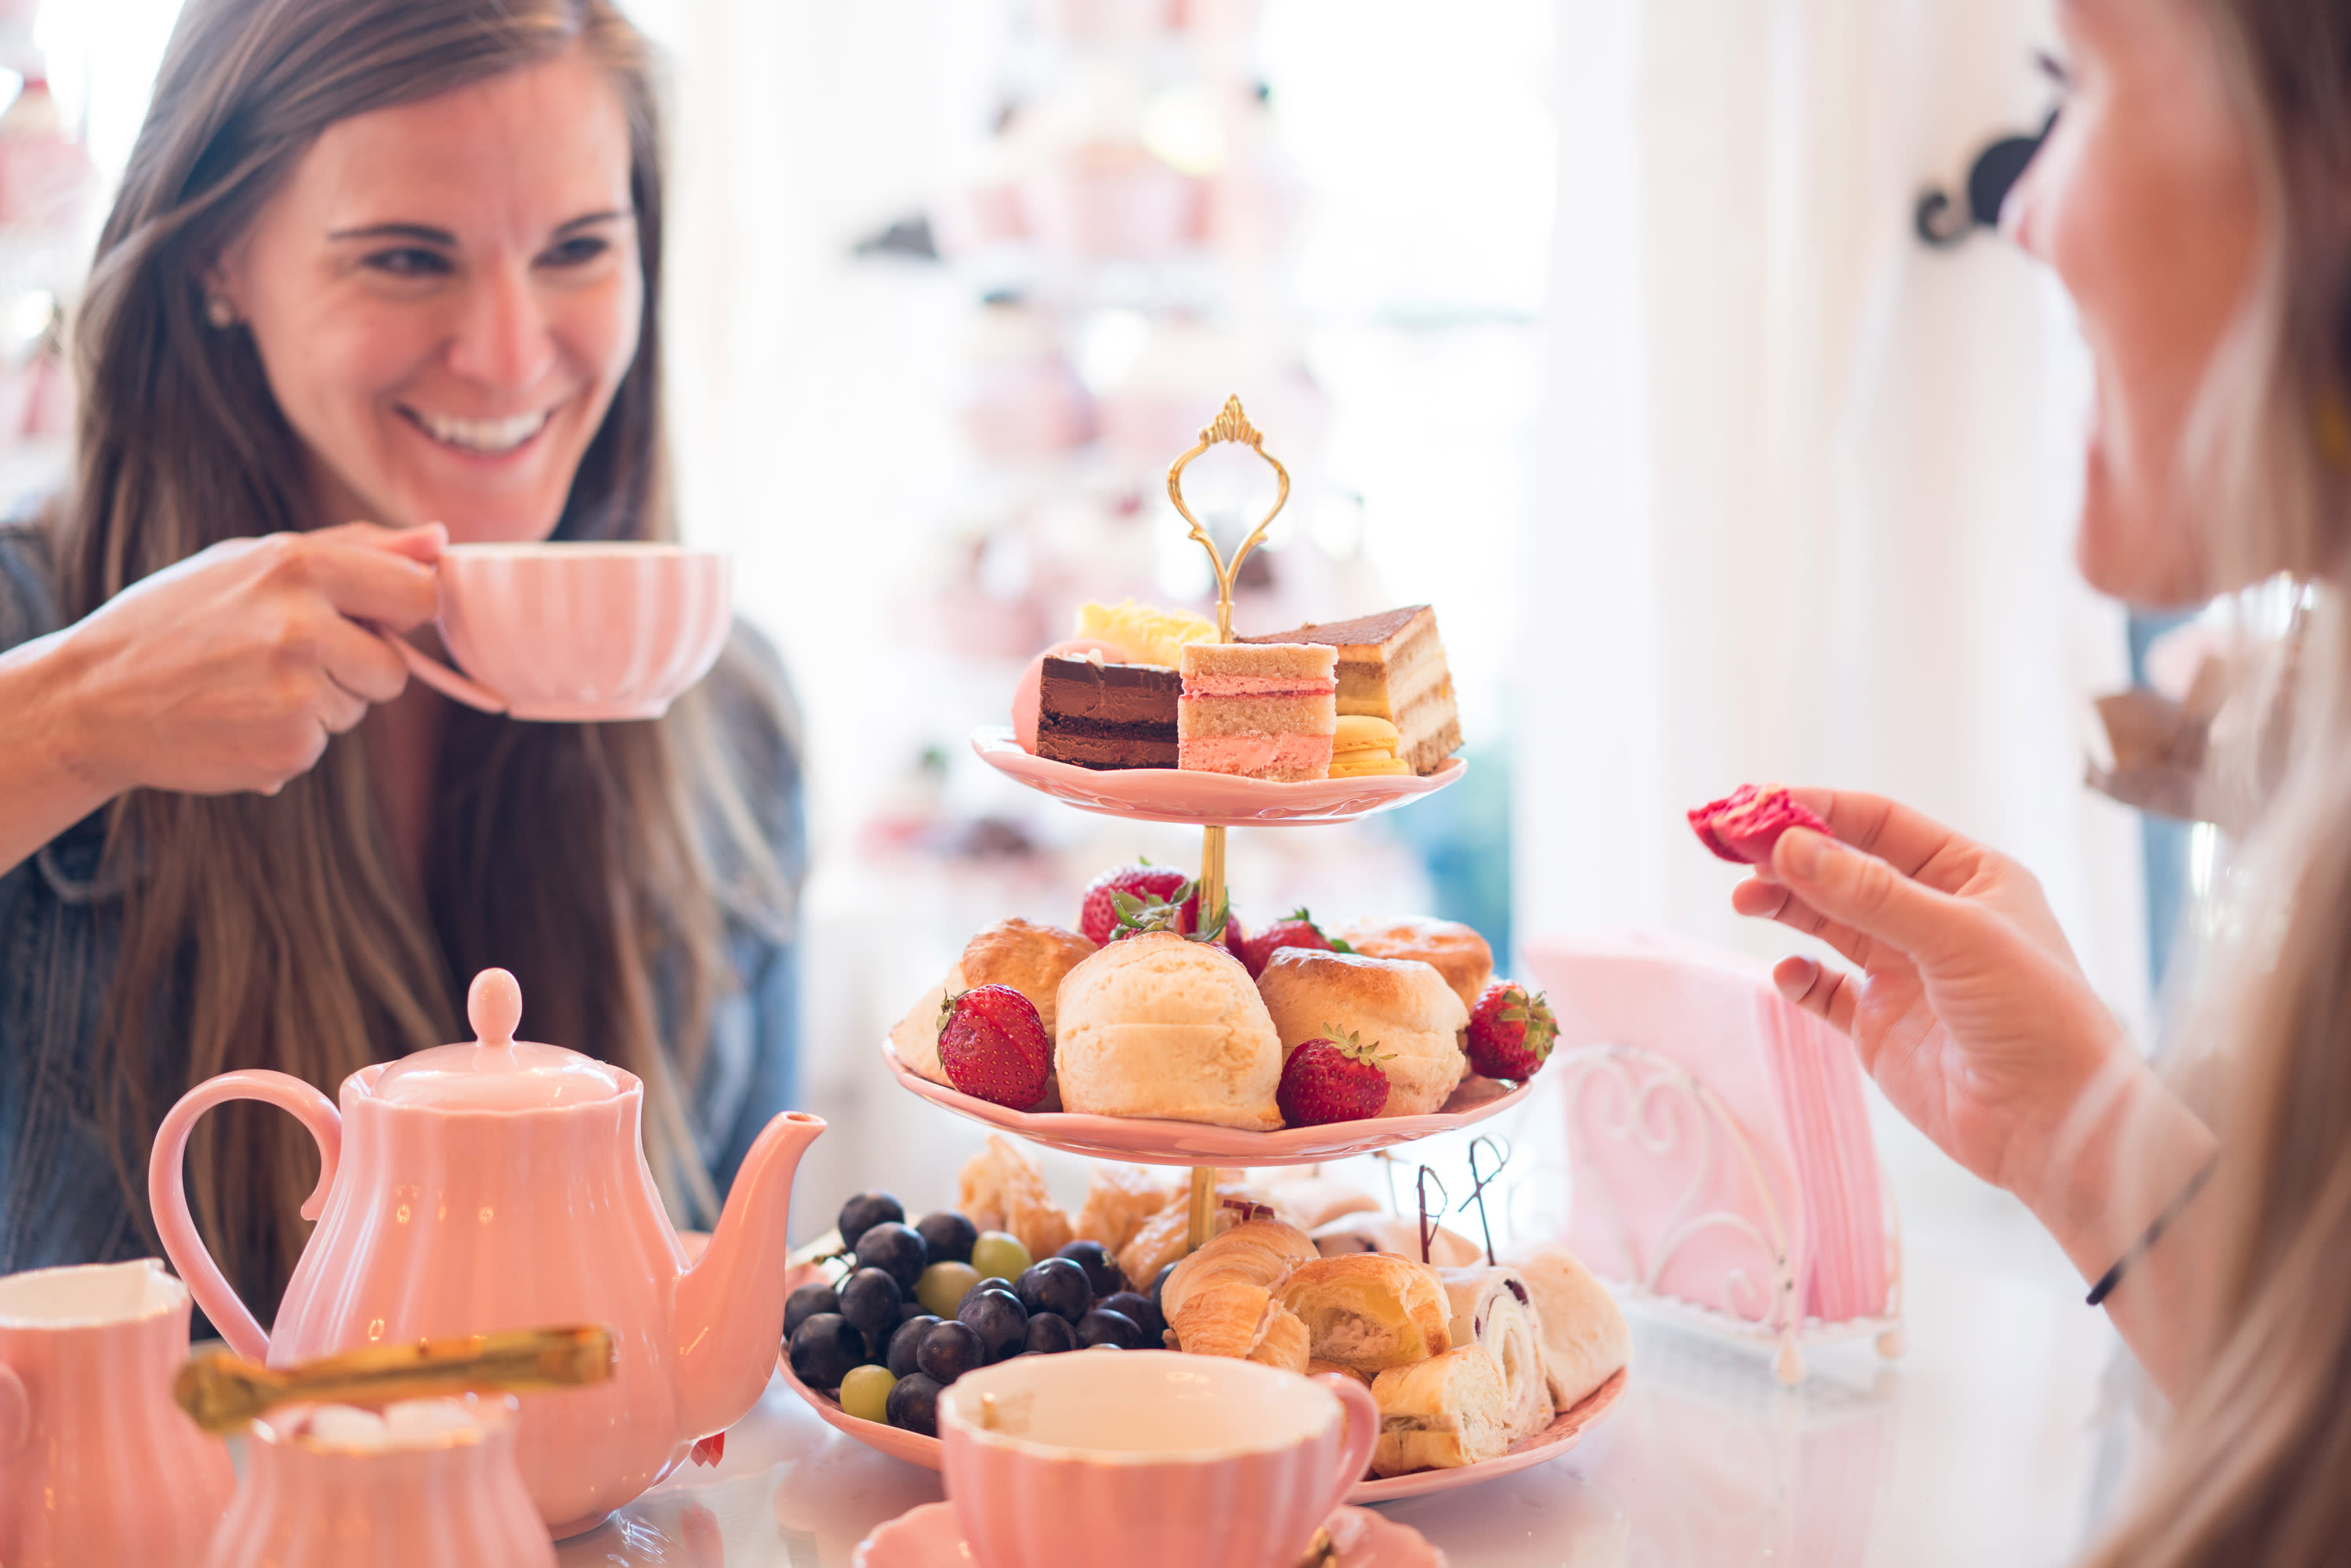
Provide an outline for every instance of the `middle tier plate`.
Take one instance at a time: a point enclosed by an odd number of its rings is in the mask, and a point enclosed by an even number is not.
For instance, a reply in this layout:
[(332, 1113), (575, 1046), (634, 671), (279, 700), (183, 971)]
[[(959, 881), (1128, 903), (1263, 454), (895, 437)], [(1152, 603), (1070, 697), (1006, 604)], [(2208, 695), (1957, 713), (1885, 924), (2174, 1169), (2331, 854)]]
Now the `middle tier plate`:
[(1441, 1110), (1430, 1114), (1378, 1118), (1263, 1132), (1154, 1118), (1114, 1117), (1063, 1112), (1017, 1112), (925, 1079), (906, 1066), (885, 1039), (881, 1049), (885, 1064), (904, 1087), (936, 1104), (1002, 1131), (1056, 1150), (1092, 1157), (1153, 1165), (1263, 1166), (1310, 1164), (1360, 1155), (1479, 1123), (1520, 1102), (1531, 1084), (1467, 1078)]
[(976, 728), (970, 739), (975, 752), (994, 768), (1027, 786), (1082, 810), (1127, 819), (1204, 826), (1308, 825), (1343, 822), (1393, 808), (1457, 782), (1467, 770), (1467, 762), (1457, 755), (1430, 776), (1375, 776), (1283, 782), (1172, 768), (1092, 769), (1035, 757), (1022, 748), (1008, 726)]

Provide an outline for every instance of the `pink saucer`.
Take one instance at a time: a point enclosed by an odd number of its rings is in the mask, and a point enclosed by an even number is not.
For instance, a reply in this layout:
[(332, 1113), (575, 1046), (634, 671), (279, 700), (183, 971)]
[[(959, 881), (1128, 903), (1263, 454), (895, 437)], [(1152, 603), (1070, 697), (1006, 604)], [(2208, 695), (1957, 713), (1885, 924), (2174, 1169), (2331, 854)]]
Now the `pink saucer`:
[[(955, 1520), (952, 1503), (924, 1504), (877, 1528), (860, 1543), (852, 1557), (852, 1568), (974, 1568), (975, 1559), (969, 1554)], [(1412, 1528), (1361, 1508), (1344, 1507), (1333, 1513), (1325, 1525), (1332, 1537), (1340, 1568), (1447, 1568), (1447, 1557)]]
[[(1360, 1480), (1347, 1494), (1351, 1505), (1391, 1501), (1480, 1483), (1542, 1464), (1564, 1453), (1614, 1408), (1626, 1388), (1627, 1371), (1621, 1369), (1576, 1406), (1557, 1416), (1546, 1428), (1521, 1440), (1500, 1457), (1467, 1467), (1421, 1471), (1404, 1476)], [(780, 1378), (830, 1426), (885, 1455), (936, 1471), (943, 1468), (942, 1445), (936, 1438), (850, 1416), (834, 1401), (801, 1384), (791, 1372), (788, 1356), (780, 1356), (778, 1365)]]
[(1168, 768), (1094, 770), (1038, 758), (1022, 749), (1010, 727), (992, 726), (975, 729), (970, 743), (983, 760), (1017, 781), (1085, 810), (1134, 820), (1208, 826), (1337, 823), (1387, 810), (1456, 783), (1467, 771), (1467, 761), (1456, 756), (1430, 777), (1386, 776), (1284, 783)]
[(1311, 1164), (1365, 1153), (1463, 1127), (1491, 1117), (1524, 1098), (1533, 1080), (1515, 1085), (1474, 1076), (1466, 1079), (1442, 1109), (1430, 1114), (1376, 1118), (1264, 1132), (1160, 1119), (1014, 1111), (925, 1079), (906, 1067), (885, 1039), (882, 1048), (884, 1062), (904, 1087), (933, 1103), (1006, 1133), (1067, 1153), (1145, 1164), (1181, 1166), (1277, 1166)]

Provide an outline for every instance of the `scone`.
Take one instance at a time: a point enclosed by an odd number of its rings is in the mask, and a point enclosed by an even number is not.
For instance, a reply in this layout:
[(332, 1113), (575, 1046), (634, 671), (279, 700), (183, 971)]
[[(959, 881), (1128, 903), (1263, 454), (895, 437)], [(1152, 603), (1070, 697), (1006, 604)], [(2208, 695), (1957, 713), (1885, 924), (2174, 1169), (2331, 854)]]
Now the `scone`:
[(1426, 1114), (1443, 1107), (1468, 1069), (1459, 1037), (1468, 1025), (1468, 1010), (1435, 967), (1418, 961), (1400, 961), (1316, 950), (1284, 948), (1274, 952), (1257, 985), (1280, 1039), (1283, 1057), (1308, 1040), (1352, 1034), (1386, 1053), (1381, 1064), (1391, 1087), (1382, 1117)]
[(1384, 1371), (1374, 1380), (1373, 1392), (1382, 1414), (1382, 1429), (1371, 1468), (1374, 1475), (1384, 1478), (1428, 1469), (1458, 1468), (1499, 1457), (1509, 1448), (1502, 1376), (1490, 1354), (1481, 1346), (1469, 1343), (1417, 1364)]
[(1450, 1349), (1450, 1305), (1436, 1270), (1396, 1257), (1375, 1252), (1319, 1258), (1296, 1267), (1280, 1291), (1280, 1301), (1305, 1323), (1314, 1356), (1374, 1376), (1390, 1368), (1416, 1364)]
[(1068, 1112), (1113, 1116), (1158, 1118), (1271, 1131), (1283, 1124), (1275, 1098), (1283, 1059), (1281, 1041), (1245, 967), (1221, 948), (1169, 933), (1155, 933), (1111, 944), (1078, 964), (1061, 980), (1058, 1000), (1055, 1060), (1062, 1104)]
[(1468, 1010), (1473, 1009), (1494, 976), (1490, 946), (1479, 933), (1467, 925), (1425, 917), (1408, 917), (1392, 921), (1359, 921), (1338, 934), (1358, 953), (1374, 957), (1426, 962), (1436, 968)]
[(1553, 1243), (1515, 1250), (1510, 1260), (1526, 1282), (1540, 1318), (1551, 1396), (1556, 1408), (1564, 1412), (1589, 1396), (1629, 1361), (1632, 1346), (1629, 1328), (1613, 1296), (1573, 1254)]
[(945, 998), (980, 986), (1003, 983), (1021, 992), (1038, 1009), (1049, 1040), (1055, 1030), (1059, 983), (1073, 967), (1095, 950), (1095, 945), (1080, 934), (1017, 918), (998, 922), (974, 935), (941, 985), (934, 988), (893, 1028), (890, 1037), (899, 1060), (914, 1071), (933, 1082), (952, 1086), (941, 1064), (937, 1049)]

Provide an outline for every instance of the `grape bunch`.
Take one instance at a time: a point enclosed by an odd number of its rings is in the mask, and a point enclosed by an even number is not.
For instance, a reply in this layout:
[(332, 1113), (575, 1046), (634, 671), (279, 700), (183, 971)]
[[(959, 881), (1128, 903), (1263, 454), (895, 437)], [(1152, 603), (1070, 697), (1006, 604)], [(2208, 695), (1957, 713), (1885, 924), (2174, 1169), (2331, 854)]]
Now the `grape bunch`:
[(839, 1218), (850, 1268), (835, 1282), (806, 1284), (791, 1293), (786, 1308), (785, 1340), (791, 1371), (803, 1385), (831, 1396), (849, 1415), (935, 1437), (937, 1393), (970, 1370), (1019, 1356), (1106, 1346), (1128, 1350), (1160, 1345), (1165, 1330), (1158, 1298), (1168, 1270), (1144, 1293), (1132, 1288), (1108, 1250), (1098, 1242), (1077, 1240), (1039, 1261), (1009, 1233), (980, 1230), (960, 1212), (935, 1211), (910, 1227), (898, 1198), (876, 1190), (850, 1198)]

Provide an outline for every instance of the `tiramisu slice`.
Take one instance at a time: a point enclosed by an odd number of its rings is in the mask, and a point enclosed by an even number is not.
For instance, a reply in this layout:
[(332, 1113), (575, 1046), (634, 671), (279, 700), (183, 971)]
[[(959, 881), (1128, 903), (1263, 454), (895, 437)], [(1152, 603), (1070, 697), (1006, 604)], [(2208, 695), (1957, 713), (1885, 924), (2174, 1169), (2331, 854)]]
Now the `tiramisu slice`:
[(1178, 768), (1287, 782), (1327, 778), (1337, 723), (1334, 650), (1323, 645), (1192, 643), (1182, 648), (1182, 695), (1177, 706)]
[(1322, 644), (1336, 651), (1337, 713), (1380, 717), (1395, 725), (1401, 735), (1399, 754), (1418, 776), (1433, 774), (1460, 746), (1461, 738), (1449, 674), (1432, 608), (1418, 604), (1343, 622), (1318, 624), (1241, 640), (1251, 644)]

